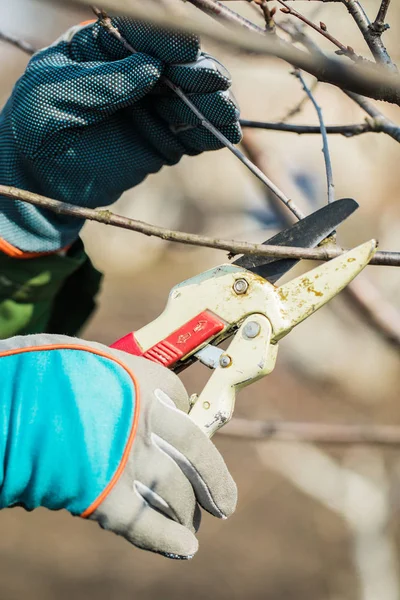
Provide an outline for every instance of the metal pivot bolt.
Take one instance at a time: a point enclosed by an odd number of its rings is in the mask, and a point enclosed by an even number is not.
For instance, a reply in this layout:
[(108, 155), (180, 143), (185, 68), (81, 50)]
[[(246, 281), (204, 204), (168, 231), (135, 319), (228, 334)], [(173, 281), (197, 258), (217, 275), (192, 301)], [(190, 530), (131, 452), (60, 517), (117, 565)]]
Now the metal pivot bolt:
[(226, 354), (222, 354), (219, 361), (221, 367), (224, 368), (225, 368), (231, 365), (232, 361), (232, 360), (230, 356)]
[(233, 288), (236, 294), (240, 295), (246, 293), (249, 286), (248, 282), (245, 279), (242, 278), (238, 279), (234, 282)]
[(246, 337), (250, 339), (252, 339), (258, 336), (260, 332), (261, 328), (260, 324), (254, 321), (249, 321), (245, 326), (243, 331), (244, 337)]

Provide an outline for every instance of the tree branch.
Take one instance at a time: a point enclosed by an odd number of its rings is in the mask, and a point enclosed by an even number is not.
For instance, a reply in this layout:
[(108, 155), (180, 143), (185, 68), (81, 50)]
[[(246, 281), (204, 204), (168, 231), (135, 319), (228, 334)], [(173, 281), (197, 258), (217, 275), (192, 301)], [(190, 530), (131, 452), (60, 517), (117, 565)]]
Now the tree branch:
[(376, 18), (374, 22), (370, 25), (370, 29), (376, 34), (380, 35), (389, 28), (389, 25), (385, 24), (386, 15), (390, 4), (391, 0), (381, 0), (381, 4)]
[(315, 97), (306, 83), (304, 78), (299, 70), (294, 71), (295, 76), (299, 79), (302, 85), (303, 89), (310, 99), (317, 113), (323, 141), (323, 146), (322, 150), (324, 158), (326, 174), (328, 203), (334, 202), (334, 189), (332, 165), (329, 151), (329, 147), (326, 128), (325, 125), (321, 108), (316, 101)]
[(328, 444), (365, 444), (389, 446), (398, 446), (400, 442), (400, 427), (388, 425), (337, 424), (302, 422), (249, 420), (234, 417), (225, 427), (219, 430), (218, 434), (230, 437), (247, 439), (293, 442), (310, 442)]
[(338, 47), (342, 54), (346, 56), (355, 61), (359, 60), (361, 58), (356, 55), (354, 51), (350, 46), (346, 46), (328, 32), (325, 24), (321, 23), (319, 27), (305, 16), (292, 7), (288, 6), (286, 0), (279, 0), (277, 1), (285, 7), (281, 9), (281, 12), (294, 16), (307, 25), (319, 33), (327, 39), (332, 43)]
[(359, 4), (354, 0), (342, 0), (343, 3), (347, 8), (360, 30), (376, 61), (383, 64), (388, 68), (397, 73), (397, 68), (392, 61), (381, 39), (381, 33), (375, 31), (373, 25), (370, 24)]
[(393, 122), (380, 111), (366, 98), (357, 94), (351, 93), (353, 92), (343, 91), (346, 95), (360, 106), (371, 118), (367, 121), (373, 128), (373, 130), (382, 132), (390, 136), (396, 141), (400, 143), (400, 126)]
[(266, 30), (270, 33), (275, 33), (276, 29), (275, 25), (274, 18), (273, 18), (276, 11), (276, 7), (271, 10), (269, 9), (267, 0), (260, 0), (259, 5), (261, 8), (264, 17)]
[[(165, 240), (189, 245), (213, 248), (230, 252), (234, 256), (240, 254), (244, 254), (282, 258), (291, 258), (327, 261), (342, 255), (346, 250), (324, 246), (316, 248), (303, 248), (255, 244), (232, 240), (227, 240), (172, 230), (152, 225), (145, 222), (118, 215), (104, 209), (92, 209), (71, 204), (52, 199), (24, 190), (0, 184), (0, 195), (15, 200), (23, 201), (53, 212), (82, 219), (92, 220), (106, 225), (110, 225), (134, 231), (149, 236), (154, 236)], [(400, 266), (400, 252), (378, 251), (370, 262), (371, 265)]]
[[(261, 129), (279, 131), (300, 134), (321, 134), (321, 126), (289, 124), (284, 122), (263, 122), (241, 119), (240, 123), (243, 128)], [(370, 122), (366, 122), (362, 123), (349, 125), (326, 126), (326, 132), (329, 134), (339, 134), (347, 137), (351, 137), (370, 132), (375, 132), (377, 131)]]

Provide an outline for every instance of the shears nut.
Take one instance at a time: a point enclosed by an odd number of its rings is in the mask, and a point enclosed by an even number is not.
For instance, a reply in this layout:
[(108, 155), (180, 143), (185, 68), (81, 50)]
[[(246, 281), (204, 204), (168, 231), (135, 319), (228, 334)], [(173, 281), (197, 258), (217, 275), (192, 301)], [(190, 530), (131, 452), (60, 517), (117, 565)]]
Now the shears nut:
[(249, 285), (246, 279), (242, 278), (240, 278), (235, 281), (233, 285), (233, 288), (236, 294), (241, 295), (246, 293), (248, 289)]

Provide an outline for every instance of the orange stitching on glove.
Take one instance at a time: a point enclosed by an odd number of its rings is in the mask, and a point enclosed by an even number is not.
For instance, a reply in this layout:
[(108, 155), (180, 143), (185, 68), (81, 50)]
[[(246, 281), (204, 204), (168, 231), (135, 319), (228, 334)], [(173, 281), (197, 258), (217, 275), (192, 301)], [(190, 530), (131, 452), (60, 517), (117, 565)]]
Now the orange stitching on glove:
[(59, 252), (68, 250), (70, 246), (60, 249), (54, 251), (38, 252), (26, 252), (14, 246), (5, 240), (0, 237), (0, 251), (12, 258), (21, 259), (29, 259), (38, 258), (43, 256), (47, 256), (59, 253)]

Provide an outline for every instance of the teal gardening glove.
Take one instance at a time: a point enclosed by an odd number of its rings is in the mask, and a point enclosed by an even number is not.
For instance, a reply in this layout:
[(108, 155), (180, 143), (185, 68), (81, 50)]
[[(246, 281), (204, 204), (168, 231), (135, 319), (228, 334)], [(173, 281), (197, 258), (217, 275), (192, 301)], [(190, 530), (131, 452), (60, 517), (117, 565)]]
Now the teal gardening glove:
[(0, 507), (24, 506), (28, 511), (40, 506), (55, 510), (66, 509), (73, 514), (97, 521), (101, 526), (122, 536), (135, 546), (173, 558), (190, 559), (199, 548), (195, 535), (200, 523), (200, 505), (216, 517), (225, 518), (235, 510), (237, 496), (236, 487), (221, 456), (213, 444), (187, 415), (189, 404), (187, 393), (176, 375), (157, 364), (101, 345), (63, 336), (37, 335), (13, 338), (0, 342), (0, 389), (2, 410), (0, 416)]
[[(221, 143), (203, 127), (187, 106), (159, 81), (163, 74), (184, 90), (200, 111), (234, 143), (240, 142), (239, 112), (233, 97), (229, 94), (230, 74), (217, 61), (201, 52), (197, 36), (162, 30), (152, 25), (123, 18), (114, 18), (113, 23), (127, 40), (138, 52), (132, 55), (106, 30), (98, 23), (76, 27), (51, 47), (37, 53), (31, 60), (0, 117), (0, 182), (86, 207), (98, 207), (112, 203), (126, 190), (138, 184), (150, 173), (157, 172), (164, 165), (174, 165), (183, 156), (221, 148)], [(32, 252), (56, 251), (74, 242), (83, 224), (80, 220), (59, 215), (19, 202), (13, 202), (0, 196), (0, 237), (21, 250)]]

